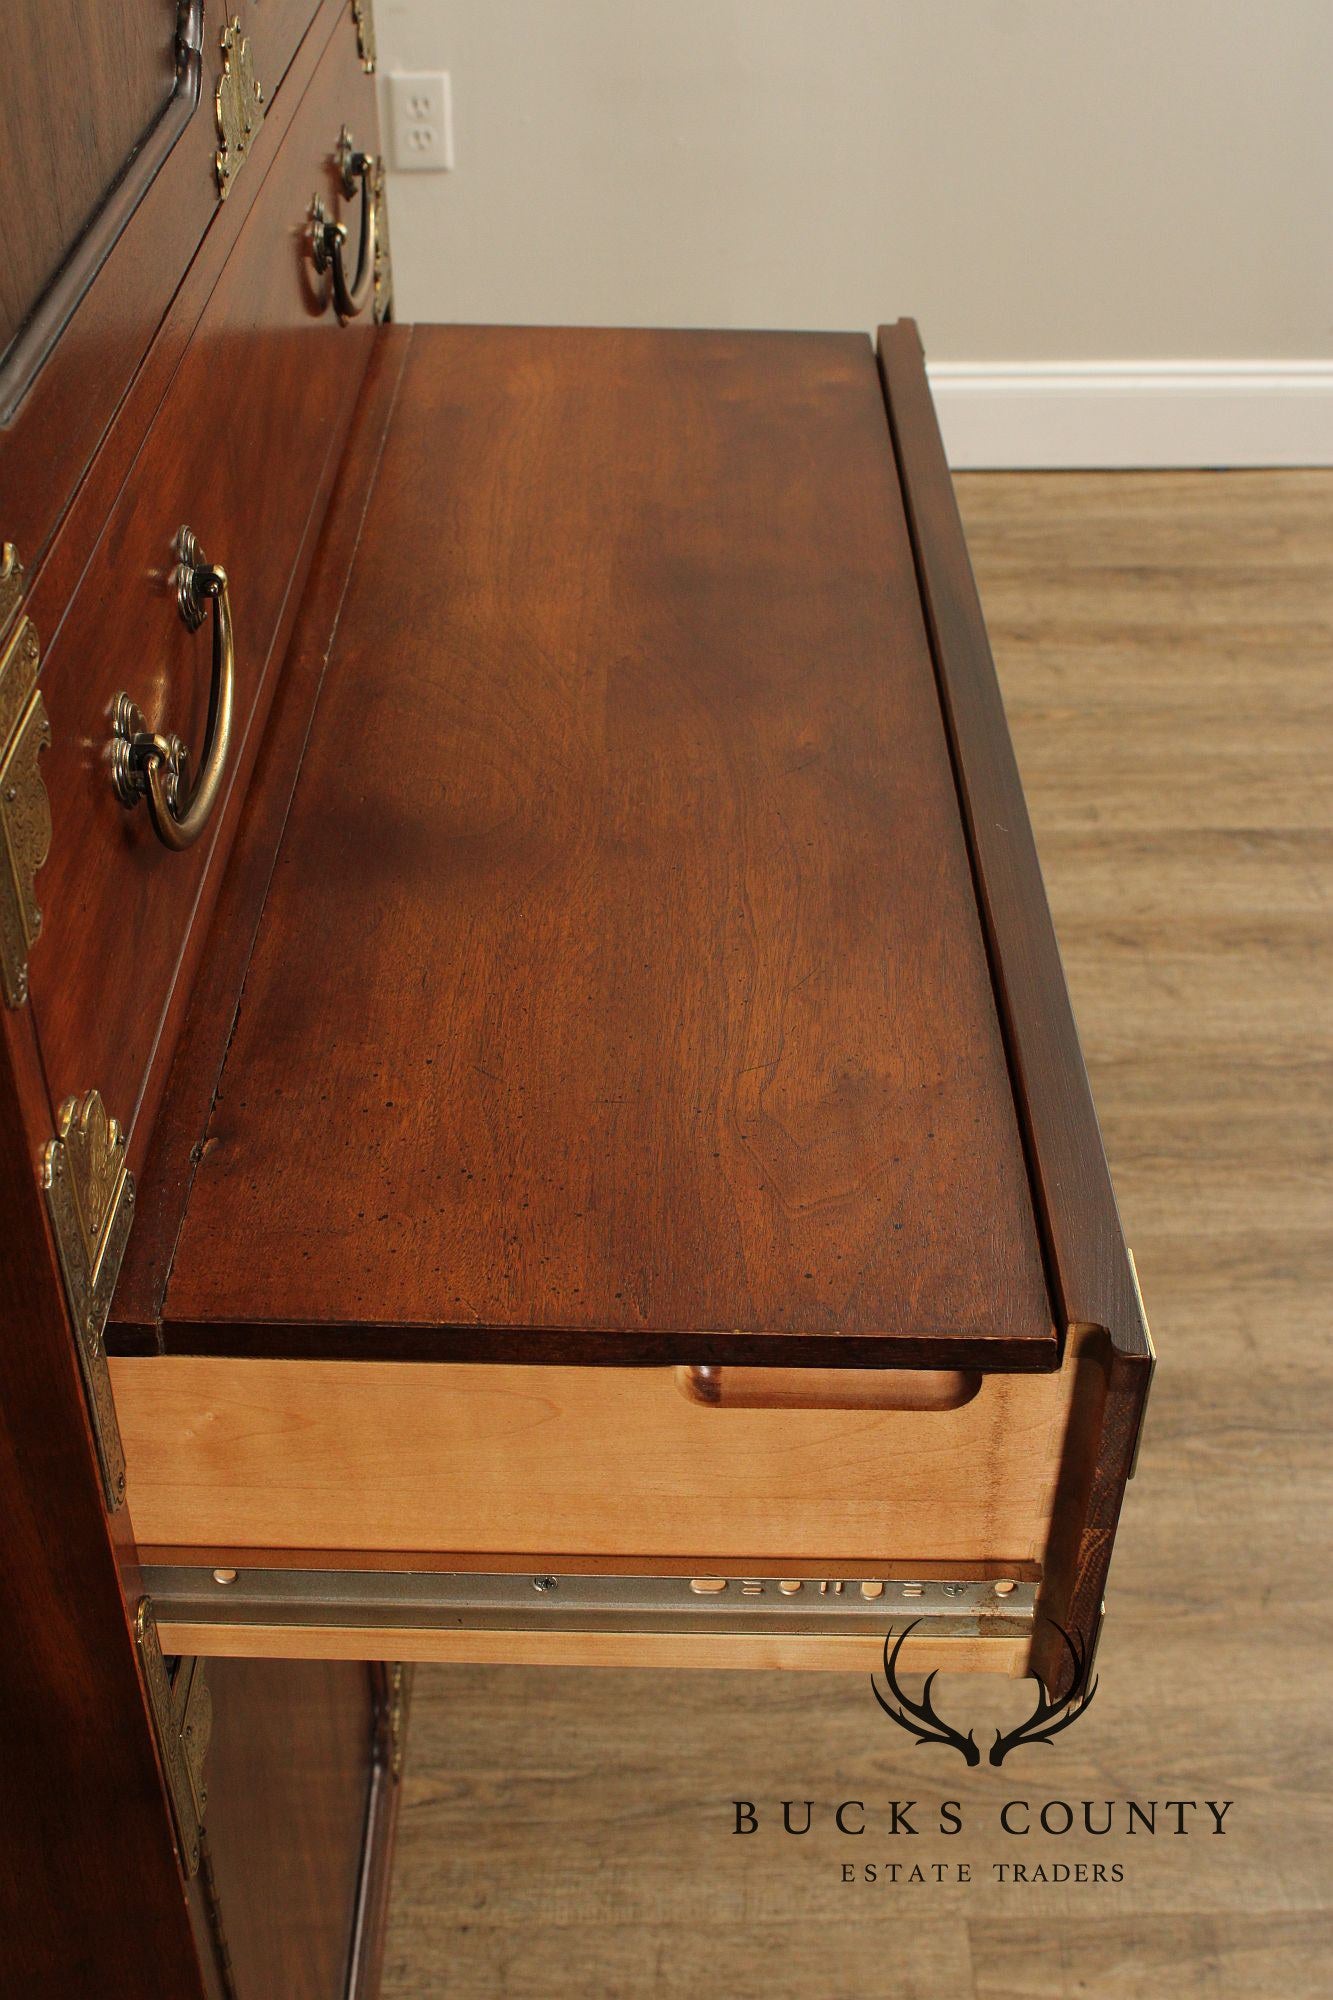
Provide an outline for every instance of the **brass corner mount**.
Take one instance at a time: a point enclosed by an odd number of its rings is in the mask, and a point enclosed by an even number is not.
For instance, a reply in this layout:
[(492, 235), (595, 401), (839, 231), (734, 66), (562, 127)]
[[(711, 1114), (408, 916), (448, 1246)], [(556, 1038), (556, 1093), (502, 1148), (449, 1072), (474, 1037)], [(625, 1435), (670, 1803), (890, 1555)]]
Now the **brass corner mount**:
[(249, 38), (242, 31), (239, 16), (235, 15), (222, 27), (220, 38), (223, 62), (216, 93), (215, 112), (219, 145), (215, 158), (220, 201), (226, 199), (264, 120), (264, 99), (261, 87), (255, 76)]
[(13, 543), (0, 547), (0, 991), (8, 1008), (20, 1007), (28, 996), (28, 954), (41, 931), (42, 913), (35, 896), (34, 878), (49, 854), (52, 832), (49, 802), (37, 759), (51, 742), (51, 728), (38, 682), (40, 647), (36, 626), (20, 612), (24, 589), (24, 569)]
[(126, 1469), (103, 1338), (111, 1298), (131, 1226), (136, 1185), (126, 1166), (126, 1140), (116, 1120), (108, 1115), (98, 1090), (91, 1089), (81, 1098), (69, 1097), (61, 1107), (56, 1134), (43, 1149), (41, 1176), (74, 1330), (77, 1353), (108, 1506), (116, 1510), (125, 1497)]

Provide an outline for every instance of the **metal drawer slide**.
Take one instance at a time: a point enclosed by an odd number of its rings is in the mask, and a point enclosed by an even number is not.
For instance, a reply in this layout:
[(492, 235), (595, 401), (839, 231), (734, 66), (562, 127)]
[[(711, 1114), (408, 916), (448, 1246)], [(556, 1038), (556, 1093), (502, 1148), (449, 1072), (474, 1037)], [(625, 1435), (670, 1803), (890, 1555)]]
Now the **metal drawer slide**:
[(159, 1621), (206, 1627), (266, 1626), (403, 1631), (521, 1631), (649, 1633), (755, 1633), (882, 1636), (889, 1629), (919, 1619), (938, 1637), (1020, 1637), (1030, 1633), (1035, 1591), (1032, 1583), (790, 1579), (757, 1577), (643, 1575), (617, 1576), (577, 1573), (510, 1574), (158, 1567), (144, 1573)]

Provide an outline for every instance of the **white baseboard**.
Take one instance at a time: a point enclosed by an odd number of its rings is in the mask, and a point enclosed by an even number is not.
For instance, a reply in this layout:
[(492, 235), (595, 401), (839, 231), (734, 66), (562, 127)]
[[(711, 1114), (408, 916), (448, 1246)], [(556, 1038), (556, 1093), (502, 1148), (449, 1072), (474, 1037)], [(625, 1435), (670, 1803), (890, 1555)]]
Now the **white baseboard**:
[(932, 364), (929, 373), (950, 463), (956, 469), (1333, 466), (1333, 361), (1217, 362), (1166, 361), (1113, 363)]

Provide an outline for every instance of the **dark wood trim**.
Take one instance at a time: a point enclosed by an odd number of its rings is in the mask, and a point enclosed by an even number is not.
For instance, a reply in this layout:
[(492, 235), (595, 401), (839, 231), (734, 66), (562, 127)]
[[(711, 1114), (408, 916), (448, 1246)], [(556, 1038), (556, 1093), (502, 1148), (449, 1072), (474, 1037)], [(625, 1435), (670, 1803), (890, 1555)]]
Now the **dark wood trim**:
[(140, 2000), (146, 1984), (176, 2000), (202, 2000), (206, 1992), (173, 1845), (169, 1814), (125, 1606), (138, 1598), (137, 1559), (124, 1510), (108, 1520), (36, 1169), (37, 1137), (25, 1129), (20, 1074), (36, 1063), (30, 1015), (22, 1010), (0, 1016), (0, 1209), (3, 1220), (0, 1302), (0, 1512), (5, 1524), (3, 1562), (4, 1633), (0, 1640), (0, 1761), (5, 1865), (0, 1871), (0, 1935), (5, 1939), (2, 1985), (15, 1993)]
[(1098, 1384), (1071, 1431), (1061, 1500), (1077, 1499), (1066, 1543), (1052, 1550), (1040, 1608), (1094, 1645), (1110, 1549), (1151, 1375), (1152, 1351), (1131, 1258), (1126, 1247), (982, 611), (925, 371), (923, 351), (915, 323), (906, 319), (879, 330), (878, 349), (885, 400), (1011, 1071), (1052, 1291), (1066, 1336), (1083, 1342)]
[[(837, 1333), (776, 1332), (760, 1329), (699, 1330), (688, 1327), (639, 1331), (583, 1325), (551, 1328), (479, 1324), (247, 1321), (229, 1318), (199, 1322), (173, 1312), (168, 1299), (161, 1325), (162, 1349), (167, 1353), (293, 1360), (377, 1361), (402, 1363), (473, 1362), (602, 1367), (725, 1366), (956, 1370), (1020, 1375), (1052, 1372), (1052, 1349), (1033, 1340), (1020, 1347), (1000, 1335), (993, 1339), (940, 1329), (919, 1334), (857, 1335), (853, 1344)], [(122, 1351), (118, 1324), (114, 1352)]]

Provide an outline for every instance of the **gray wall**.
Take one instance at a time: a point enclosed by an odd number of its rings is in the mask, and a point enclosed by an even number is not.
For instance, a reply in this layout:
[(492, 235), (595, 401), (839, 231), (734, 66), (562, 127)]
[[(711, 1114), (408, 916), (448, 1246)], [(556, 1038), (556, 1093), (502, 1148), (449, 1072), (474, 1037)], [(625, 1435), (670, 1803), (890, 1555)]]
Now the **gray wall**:
[(448, 68), (453, 78), (457, 167), (450, 175), (395, 175), (390, 190), (401, 317), (503, 321), (865, 327), (907, 311), (917, 316), (935, 360), (1322, 358), (1333, 354), (1333, 0), (377, 0), (381, 68)]

